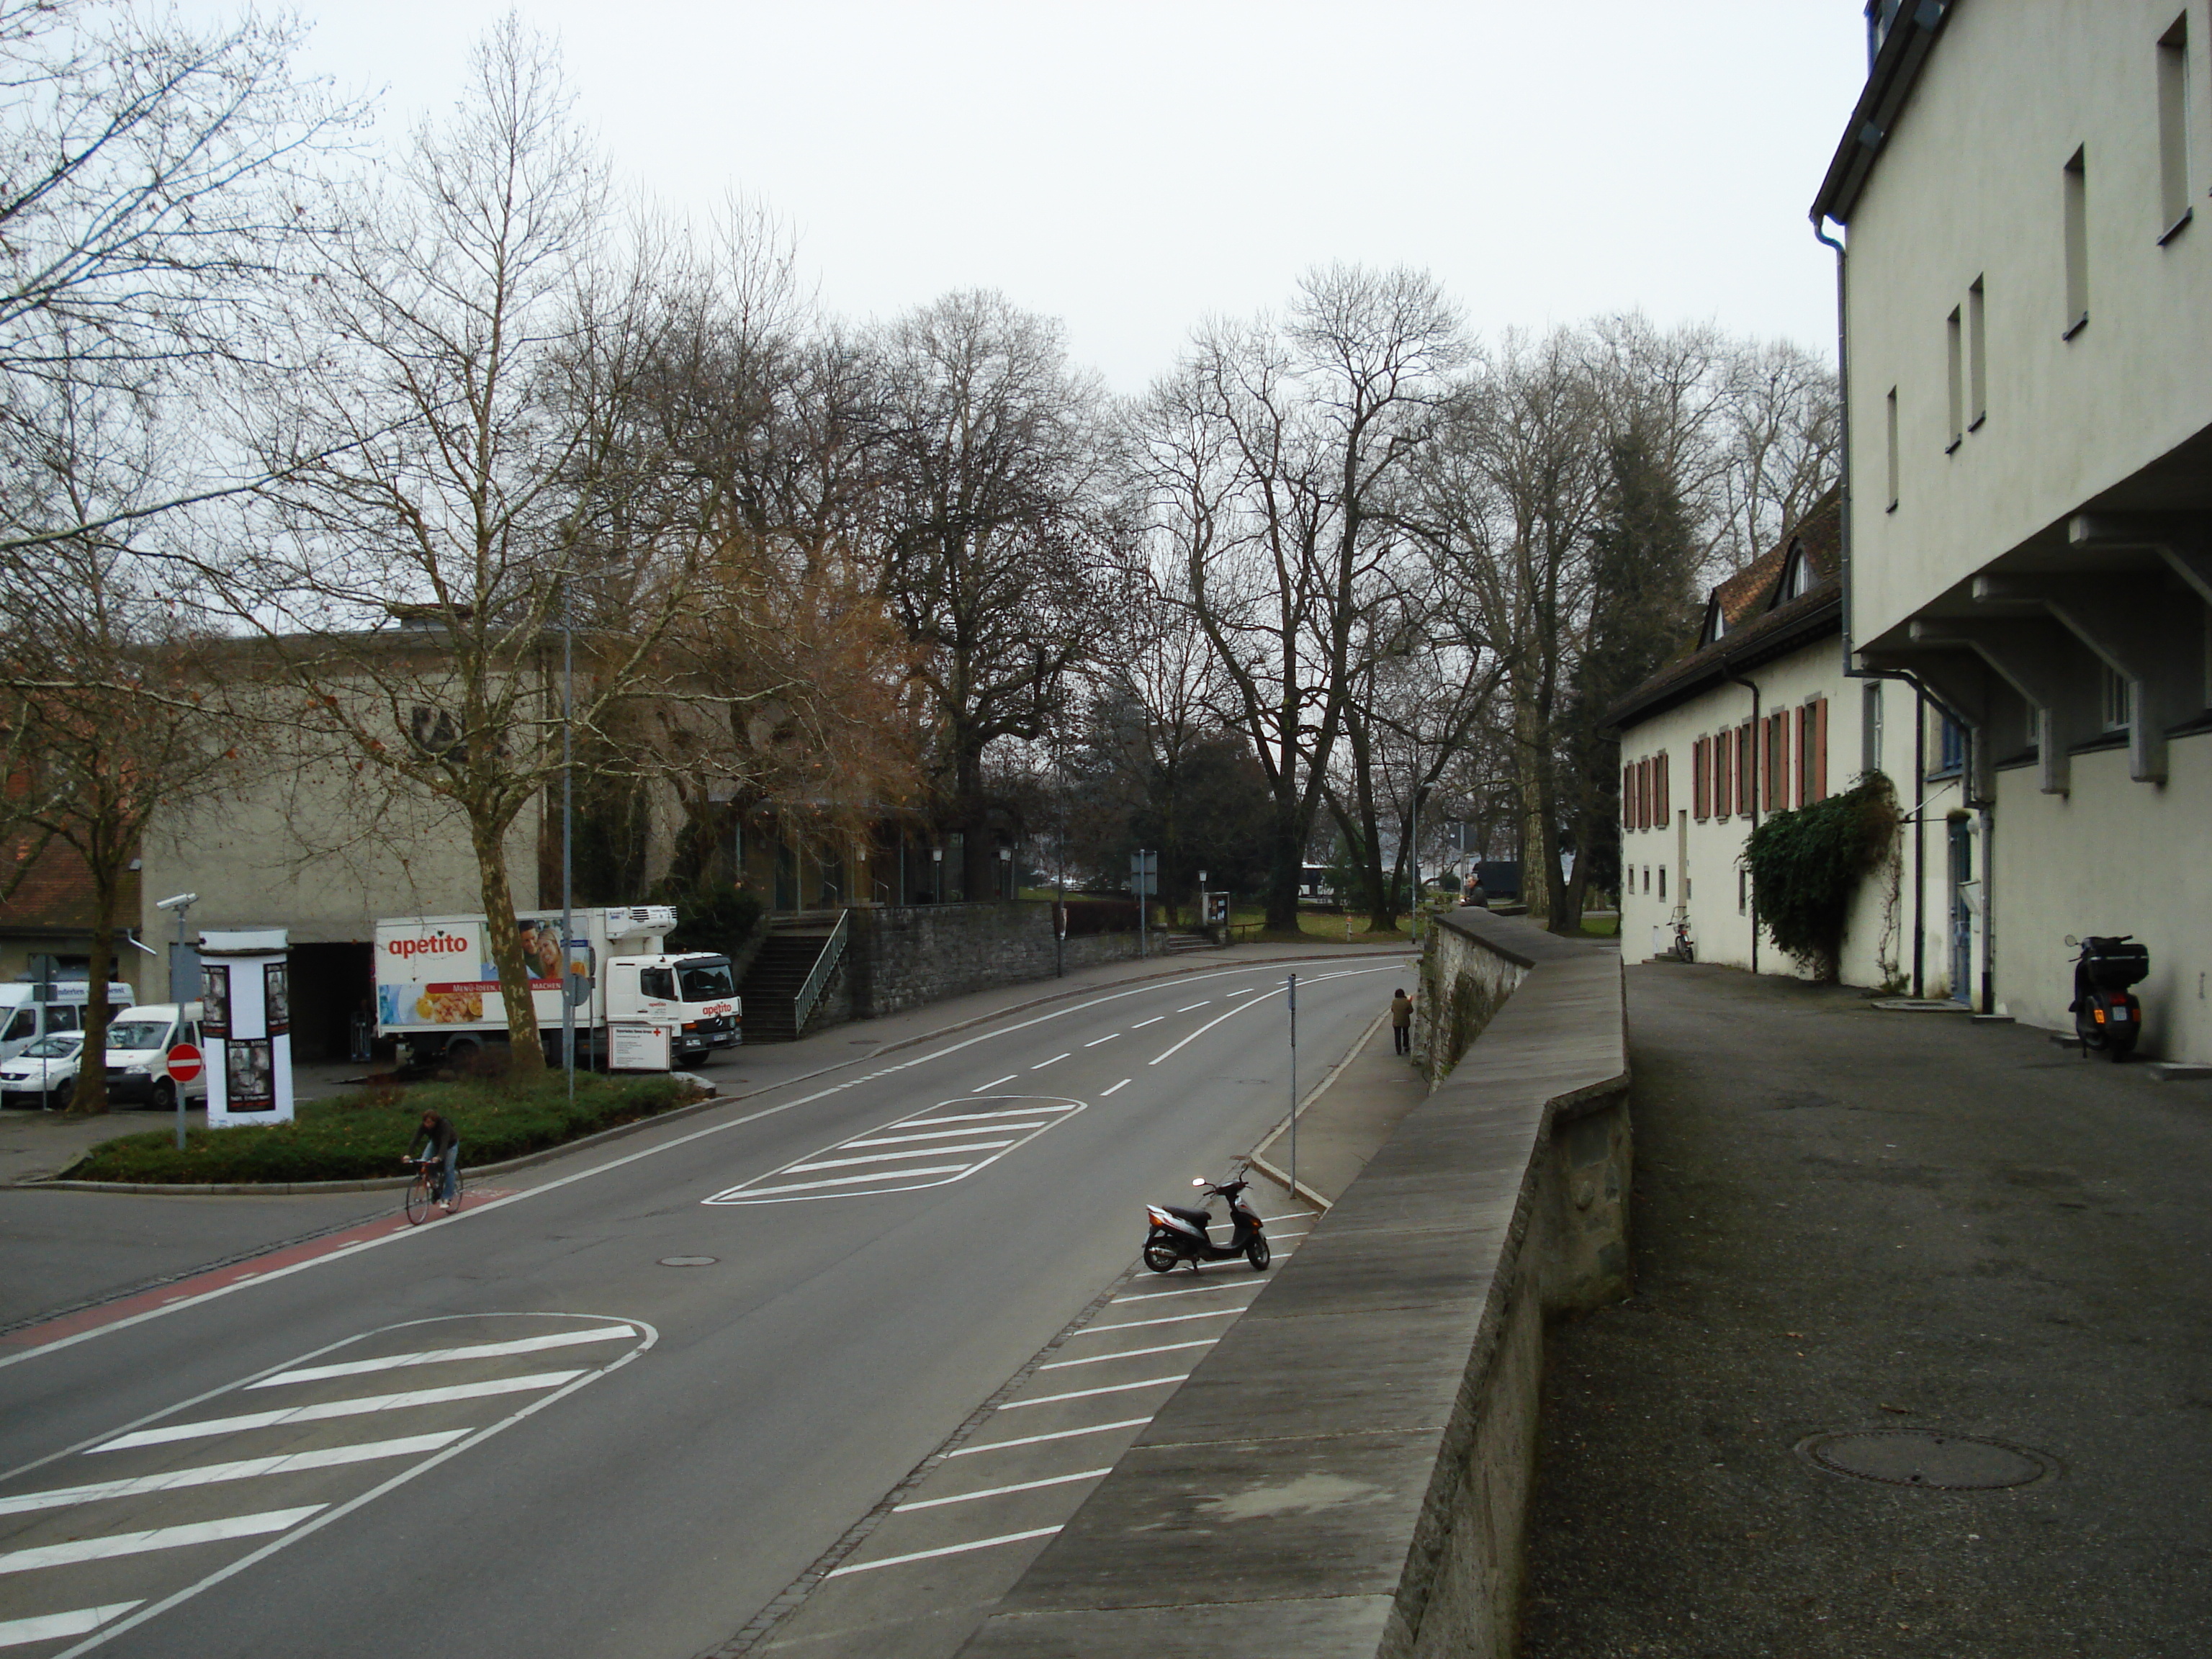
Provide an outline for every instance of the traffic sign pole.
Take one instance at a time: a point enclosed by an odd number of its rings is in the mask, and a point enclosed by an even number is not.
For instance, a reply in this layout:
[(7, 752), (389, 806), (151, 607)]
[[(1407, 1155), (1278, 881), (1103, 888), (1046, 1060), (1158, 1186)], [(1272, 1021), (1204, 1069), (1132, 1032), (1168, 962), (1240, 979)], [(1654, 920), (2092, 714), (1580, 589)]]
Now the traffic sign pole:
[(183, 1085), (198, 1078), (204, 1068), (204, 1059), (200, 1050), (192, 1044), (179, 1043), (169, 1049), (165, 1058), (169, 1077), (175, 1089), (175, 1146), (179, 1152), (185, 1148), (186, 1134), (186, 1110)]

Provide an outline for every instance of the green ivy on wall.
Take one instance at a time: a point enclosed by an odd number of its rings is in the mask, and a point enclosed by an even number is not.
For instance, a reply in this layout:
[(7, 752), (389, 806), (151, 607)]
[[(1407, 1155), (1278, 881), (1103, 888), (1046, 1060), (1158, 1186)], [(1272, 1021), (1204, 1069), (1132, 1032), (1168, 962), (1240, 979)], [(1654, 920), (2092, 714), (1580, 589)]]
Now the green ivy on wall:
[(1893, 784), (1884, 775), (1864, 773), (1849, 791), (1800, 809), (1775, 812), (1753, 830), (1742, 860), (1753, 880), (1759, 922), (1784, 951), (1820, 979), (1835, 977), (1850, 902), (1860, 883), (1893, 854), (1900, 823)]

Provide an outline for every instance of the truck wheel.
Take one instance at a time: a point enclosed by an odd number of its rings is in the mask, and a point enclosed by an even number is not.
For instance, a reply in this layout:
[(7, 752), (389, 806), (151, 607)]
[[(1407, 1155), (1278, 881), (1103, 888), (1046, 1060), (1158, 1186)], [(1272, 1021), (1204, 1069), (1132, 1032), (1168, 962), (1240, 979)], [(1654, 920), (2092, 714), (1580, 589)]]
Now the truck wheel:
[(439, 1058), (441, 1063), (464, 1073), (470, 1071), (476, 1064), (482, 1052), (481, 1046), (471, 1038), (457, 1038), (448, 1043)]
[(176, 1105), (176, 1086), (173, 1080), (164, 1078), (155, 1081), (150, 1092), (149, 1103), (153, 1109), (162, 1112), (173, 1112)]

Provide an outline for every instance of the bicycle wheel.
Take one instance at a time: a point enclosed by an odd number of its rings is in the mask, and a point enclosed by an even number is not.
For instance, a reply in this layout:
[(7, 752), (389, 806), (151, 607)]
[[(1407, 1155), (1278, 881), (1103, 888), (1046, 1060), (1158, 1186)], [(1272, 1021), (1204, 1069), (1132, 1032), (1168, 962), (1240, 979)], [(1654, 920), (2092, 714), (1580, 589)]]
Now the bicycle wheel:
[(419, 1224), (428, 1218), (436, 1202), (435, 1195), (436, 1190), (427, 1171), (418, 1171), (405, 1189), (404, 1211), (410, 1224)]

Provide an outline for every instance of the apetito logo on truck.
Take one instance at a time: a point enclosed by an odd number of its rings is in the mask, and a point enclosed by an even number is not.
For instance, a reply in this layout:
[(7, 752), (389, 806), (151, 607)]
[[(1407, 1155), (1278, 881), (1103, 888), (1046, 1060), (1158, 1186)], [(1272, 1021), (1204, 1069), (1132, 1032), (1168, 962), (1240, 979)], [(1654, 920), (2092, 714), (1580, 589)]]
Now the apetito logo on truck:
[(440, 934), (419, 939), (400, 938), (387, 941), (386, 948), (390, 954), (403, 960), (422, 955), (450, 954), (468, 954), (474, 950), (473, 941), (464, 935)]

